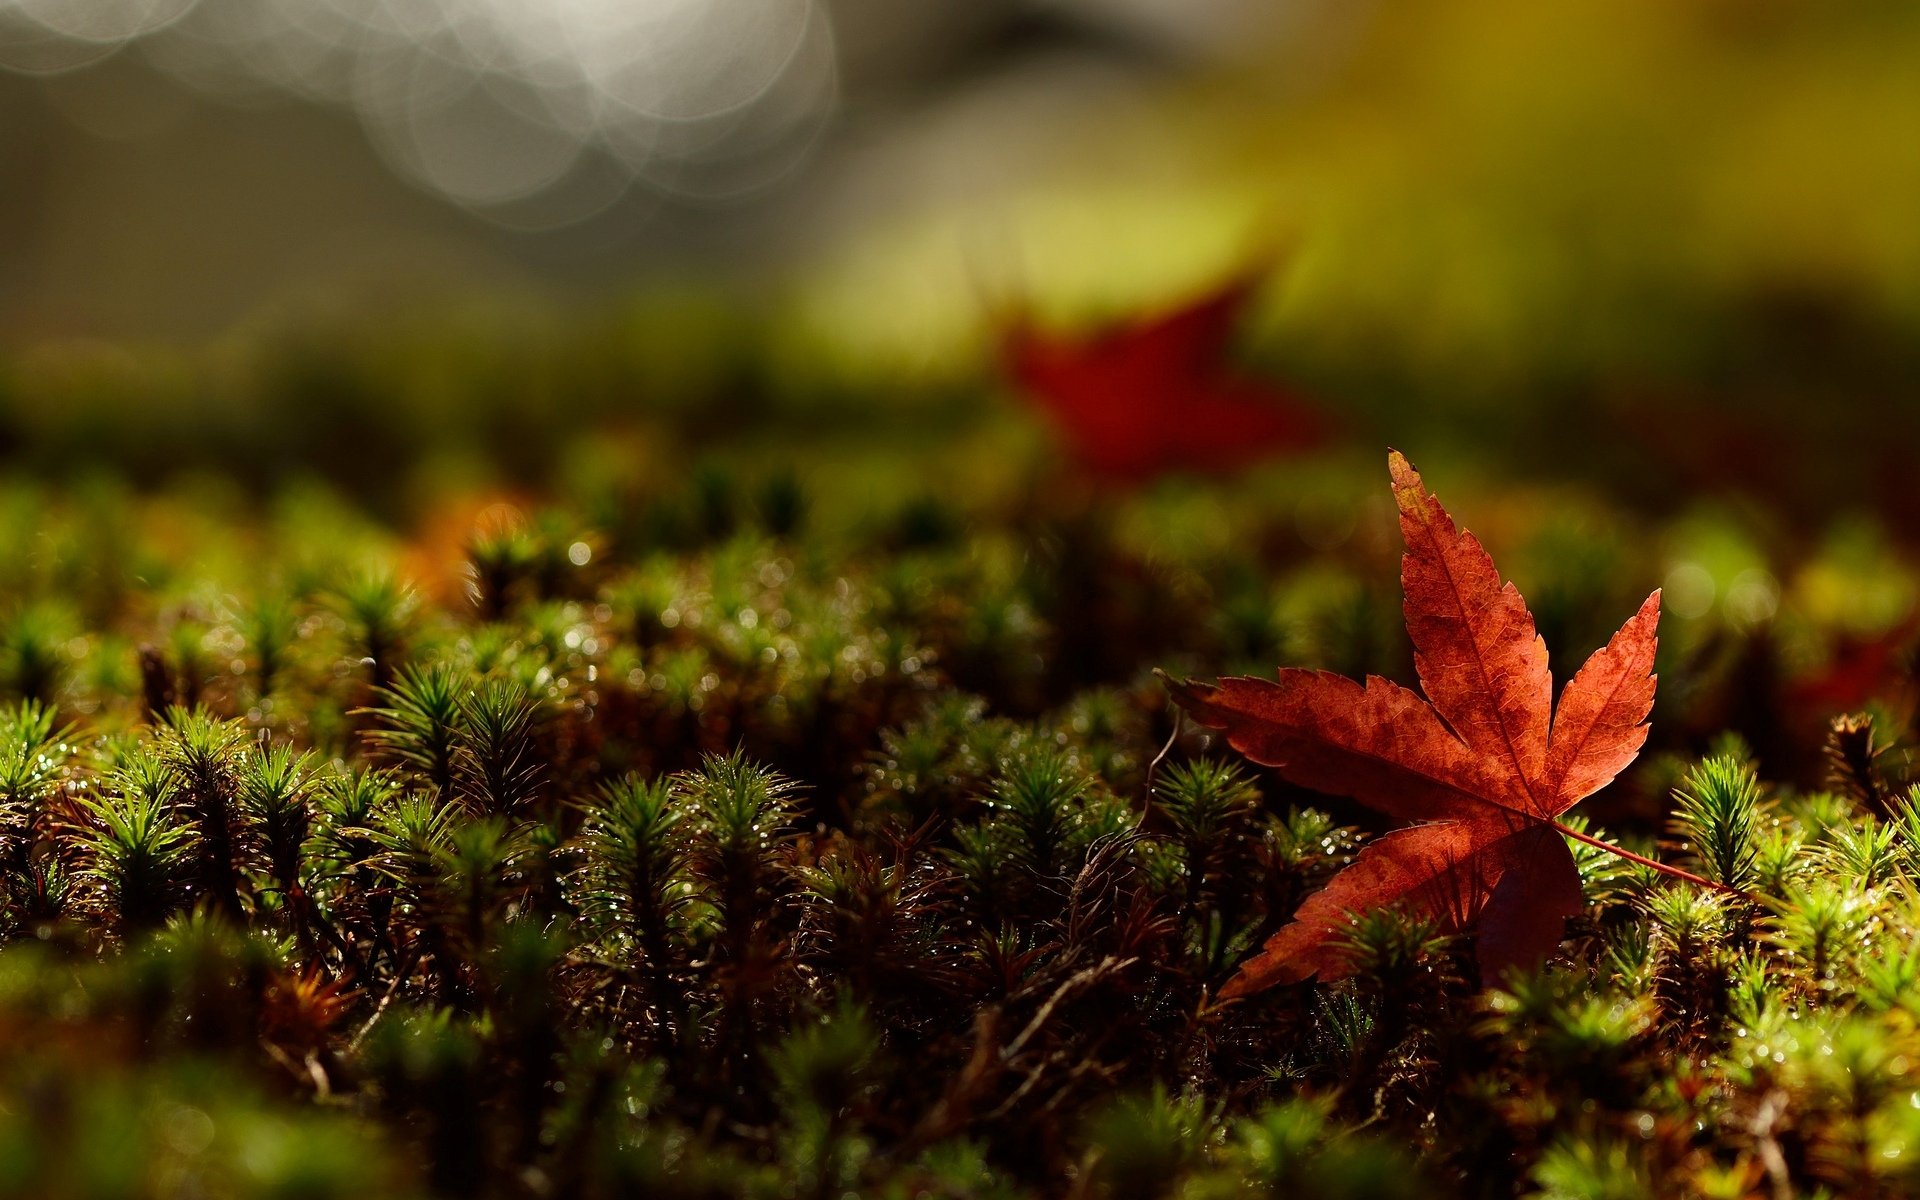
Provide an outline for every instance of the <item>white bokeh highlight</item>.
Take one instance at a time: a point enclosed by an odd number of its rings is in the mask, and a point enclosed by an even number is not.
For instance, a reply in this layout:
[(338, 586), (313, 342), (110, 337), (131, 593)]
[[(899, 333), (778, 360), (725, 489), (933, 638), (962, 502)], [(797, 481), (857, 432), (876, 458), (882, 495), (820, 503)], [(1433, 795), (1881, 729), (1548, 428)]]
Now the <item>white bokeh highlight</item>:
[(114, 53), (136, 53), (192, 89), (244, 102), (286, 93), (352, 111), (383, 158), (401, 175), (423, 188), (509, 224), (542, 227), (579, 221), (618, 202), (636, 187), (687, 199), (719, 202), (757, 194), (802, 165), (838, 103), (838, 65), (831, 25), (822, 0), (0, 0), (0, 68), (40, 75), (82, 70)]

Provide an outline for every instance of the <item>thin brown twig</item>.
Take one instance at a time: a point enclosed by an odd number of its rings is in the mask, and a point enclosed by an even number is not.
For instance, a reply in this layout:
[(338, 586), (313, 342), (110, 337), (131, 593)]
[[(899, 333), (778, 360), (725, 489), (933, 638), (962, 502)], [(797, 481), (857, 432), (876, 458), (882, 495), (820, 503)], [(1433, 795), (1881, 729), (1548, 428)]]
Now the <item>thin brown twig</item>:
[(1153, 800), (1153, 791), (1159, 766), (1171, 751), (1184, 729), (1185, 710), (1175, 701), (1171, 706), (1173, 710), (1173, 726), (1169, 738), (1155, 757), (1149, 764), (1145, 774), (1145, 783), (1146, 803), (1150, 806)]
[(348, 1055), (356, 1053), (363, 1041), (390, 1005), (421, 956), (420, 950), (415, 948), (397, 971), (391, 984), (376, 1006), (374, 1011), (349, 1042), (345, 1050)]

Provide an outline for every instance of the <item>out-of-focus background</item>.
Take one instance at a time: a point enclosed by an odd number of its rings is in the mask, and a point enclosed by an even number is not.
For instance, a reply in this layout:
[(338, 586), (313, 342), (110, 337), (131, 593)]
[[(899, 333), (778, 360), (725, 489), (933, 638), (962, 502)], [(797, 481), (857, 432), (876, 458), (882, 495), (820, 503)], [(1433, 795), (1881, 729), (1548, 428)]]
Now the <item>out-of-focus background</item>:
[(938, 0), (0, 0), (0, 444), (13, 468), (62, 474), (107, 465), (147, 480), (205, 468), (252, 483), (310, 473), (359, 490), (396, 512), (444, 479), (537, 483), (580, 456), (673, 463), (704, 447), (901, 427), (1029, 427), (995, 351), (1013, 317), (1067, 333), (1165, 310), (1259, 260), (1274, 264), (1235, 334), (1234, 360), (1307, 395), (1345, 446), (1371, 462), (1389, 441), (1514, 477), (1582, 477), (1656, 510), (1709, 491), (1764, 504), (1798, 527), (1859, 507), (1901, 524), (1920, 515), (1910, 464), (1920, 352), (1920, 16), (1901, 4), (1757, 0), (1358, 3), (1353, 0)]

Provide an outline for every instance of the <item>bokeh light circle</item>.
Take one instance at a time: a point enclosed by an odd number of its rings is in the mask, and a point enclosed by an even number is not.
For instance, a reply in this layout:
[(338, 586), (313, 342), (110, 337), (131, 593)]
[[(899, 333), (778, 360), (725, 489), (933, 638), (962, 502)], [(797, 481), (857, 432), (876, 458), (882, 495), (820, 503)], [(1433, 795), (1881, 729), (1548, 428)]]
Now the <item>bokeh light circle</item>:
[[(828, 14), (821, 0), (173, 0), (0, 0), (0, 68), (39, 73), (74, 70), (136, 43), (153, 64), (196, 90), (238, 100), (279, 92), (351, 110), (395, 172), (419, 186), (516, 227), (585, 218), (621, 199), (637, 181), (656, 193), (697, 201), (728, 201), (773, 186), (805, 162), (838, 100), (838, 64)], [(555, 203), (527, 203), (551, 191)]]

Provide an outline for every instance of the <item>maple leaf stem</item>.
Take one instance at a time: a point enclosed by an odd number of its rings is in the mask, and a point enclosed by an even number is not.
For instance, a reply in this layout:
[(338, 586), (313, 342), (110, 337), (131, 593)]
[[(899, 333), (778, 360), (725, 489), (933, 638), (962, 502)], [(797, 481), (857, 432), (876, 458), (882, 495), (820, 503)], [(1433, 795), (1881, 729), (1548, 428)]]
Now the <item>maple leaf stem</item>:
[(1666, 875), (1721, 893), (1742, 898), (1752, 898), (1745, 891), (1717, 882), (1639, 854), (1579, 831), (1559, 822), (1550, 822), (1556, 830), (1566, 836), (1583, 843), (1609, 852), (1629, 861), (1646, 867)]

